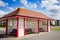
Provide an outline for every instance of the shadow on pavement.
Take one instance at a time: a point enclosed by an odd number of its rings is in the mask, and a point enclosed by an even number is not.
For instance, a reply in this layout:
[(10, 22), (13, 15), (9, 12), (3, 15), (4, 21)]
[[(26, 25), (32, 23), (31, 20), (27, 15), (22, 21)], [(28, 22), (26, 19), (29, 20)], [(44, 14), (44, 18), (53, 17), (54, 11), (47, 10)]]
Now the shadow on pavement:
[(2, 38), (6, 38), (9, 37), (5, 34), (0, 34), (0, 39)]
[(14, 39), (15, 36), (3, 34), (0, 34), (0, 39), (5, 38), (13, 37)]

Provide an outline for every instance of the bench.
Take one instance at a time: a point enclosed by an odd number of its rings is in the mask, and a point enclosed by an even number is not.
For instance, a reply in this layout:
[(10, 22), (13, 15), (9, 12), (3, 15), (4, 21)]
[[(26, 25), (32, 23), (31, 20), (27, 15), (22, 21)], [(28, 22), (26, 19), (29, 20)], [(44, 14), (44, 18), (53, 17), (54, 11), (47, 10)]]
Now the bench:
[(31, 30), (33, 29), (29, 28), (27, 29), (26, 30), (26, 34), (30, 34), (34, 32)]
[(8, 33), (11, 35), (17, 36), (16, 35), (16, 31), (18, 30), (14, 29), (10, 32)]

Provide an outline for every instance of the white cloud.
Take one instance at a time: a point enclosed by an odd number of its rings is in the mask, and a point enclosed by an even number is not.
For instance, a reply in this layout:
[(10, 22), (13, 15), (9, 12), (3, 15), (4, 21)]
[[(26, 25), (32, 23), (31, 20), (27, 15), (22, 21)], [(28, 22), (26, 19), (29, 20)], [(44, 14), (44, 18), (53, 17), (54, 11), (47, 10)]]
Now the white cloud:
[(19, 1), (25, 5), (29, 2), (26, 0), (21, 0)]
[(9, 12), (7, 12), (0, 10), (0, 17), (1, 17), (8, 13)]
[(56, 3), (58, 3), (58, 1), (56, 0), (43, 0), (41, 6), (43, 7), (47, 7), (52, 6)]
[(15, 9), (11, 7), (6, 7), (12, 11), (15, 10)]
[(1, 0), (0, 1), (0, 6), (5, 6), (9, 4), (7, 3), (6, 3)]
[(60, 6), (54, 4), (59, 3), (58, 0), (43, 0), (41, 4), (41, 8), (46, 7), (46, 15), (48, 15), (52, 18), (56, 19), (60, 19)]
[(37, 8), (37, 4), (35, 3), (28, 2), (27, 0), (20, 0), (21, 3), (24, 4), (24, 7), (30, 9), (32, 9)]
[(23, 7), (19, 7), (24, 9), (26, 8)]
[(36, 8), (37, 8), (37, 4), (35, 3), (29, 3), (24, 6), (27, 8), (31, 8), (29, 9)]

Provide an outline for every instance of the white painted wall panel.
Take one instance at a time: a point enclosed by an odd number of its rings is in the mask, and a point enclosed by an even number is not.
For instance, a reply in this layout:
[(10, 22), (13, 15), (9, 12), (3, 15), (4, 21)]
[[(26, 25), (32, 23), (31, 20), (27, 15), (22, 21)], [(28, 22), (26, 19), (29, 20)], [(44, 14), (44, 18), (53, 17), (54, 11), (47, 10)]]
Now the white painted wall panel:
[(18, 36), (21, 37), (19, 36), (24, 36), (24, 20), (25, 19), (21, 18), (19, 20), (18, 32)]
[(50, 29), (50, 21), (48, 21), (48, 32), (52, 31)]

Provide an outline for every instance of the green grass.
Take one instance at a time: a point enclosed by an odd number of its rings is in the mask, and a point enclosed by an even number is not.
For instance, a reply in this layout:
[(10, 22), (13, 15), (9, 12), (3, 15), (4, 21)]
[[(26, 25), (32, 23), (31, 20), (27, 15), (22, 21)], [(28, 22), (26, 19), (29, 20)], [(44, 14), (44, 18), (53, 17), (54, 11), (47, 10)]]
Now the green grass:
[(0, 28), (5, 28), (7, 26), (5, 25), (0, 25)]
[(60, 27), (53, 27), (52, 30), (60, 30)]
[(0, 25), (0, 28), (7, 28), (5, 27), (1, 27)]

